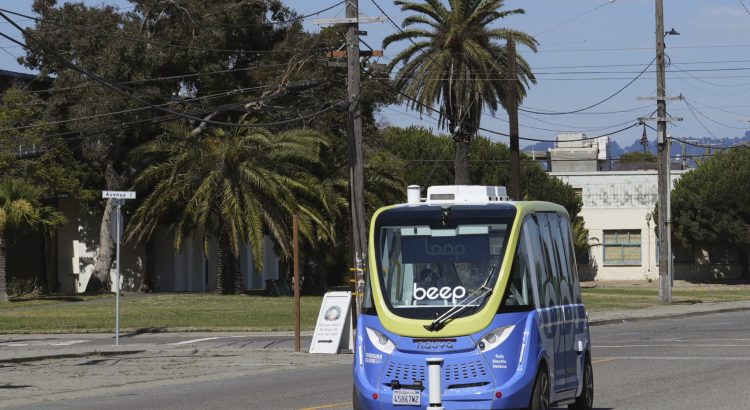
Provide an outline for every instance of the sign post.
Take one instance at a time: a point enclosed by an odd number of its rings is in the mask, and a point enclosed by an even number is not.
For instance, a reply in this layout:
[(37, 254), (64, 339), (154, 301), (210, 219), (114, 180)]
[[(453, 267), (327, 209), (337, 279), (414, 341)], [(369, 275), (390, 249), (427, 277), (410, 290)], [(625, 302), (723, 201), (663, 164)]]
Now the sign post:
[(115, 222), (115, 230), (114, 239), (116, 243), (116, 270), (115, 281), (116, 303), (116, 313), (115, 336), (116, 345), (119, 345), (120, 315), (120, 244), (122, 239), (123, 223), (121, 209), (121, 207), (126, 199), (135, 199), (135, 192), (131, 191), (102, 191), (102, 198), (112, 200), (116, 207)]

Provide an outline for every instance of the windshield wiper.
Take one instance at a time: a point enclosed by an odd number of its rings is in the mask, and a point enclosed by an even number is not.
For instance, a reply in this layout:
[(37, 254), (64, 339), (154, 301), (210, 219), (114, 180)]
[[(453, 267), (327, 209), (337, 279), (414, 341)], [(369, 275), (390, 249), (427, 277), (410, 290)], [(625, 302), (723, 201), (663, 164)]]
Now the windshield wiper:
[(465, 309), (468, 307), (473, 306), (477, 301), (486, 296), (491, 294), (493, 290), (488, 285), (492, 279), (494, 270), (496, 266), (493, 264), (488, 273), (486, 281), (477, 289), (468, 296), (465, 301), (453, 307), (434, 320), (431, 324), (423, 326), (429, 331), (438, 331), (444, 327), (448, 322), (450, 320), (455, 317)]

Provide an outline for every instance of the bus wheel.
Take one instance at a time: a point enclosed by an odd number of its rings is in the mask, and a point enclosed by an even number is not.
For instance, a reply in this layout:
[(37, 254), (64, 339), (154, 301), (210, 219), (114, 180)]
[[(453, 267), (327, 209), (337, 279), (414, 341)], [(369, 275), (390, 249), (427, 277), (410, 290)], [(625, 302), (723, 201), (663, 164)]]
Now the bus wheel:
[(590, 357), (586, 355), (584, 367), (583, 383), (584, 383), (581, 395), (577, 397), (575, 402), (567, 407), (571, 410), (592, 410), (593, 408), (594, 387), (593, 370)]
[(546, 368), (542, 367), (539, 371), (536, 378), (532, 394), (530, 406), (527, 410), (546, 410), (550, 408), (549, 397), (550, 399), (550, 390), (549, 377)]

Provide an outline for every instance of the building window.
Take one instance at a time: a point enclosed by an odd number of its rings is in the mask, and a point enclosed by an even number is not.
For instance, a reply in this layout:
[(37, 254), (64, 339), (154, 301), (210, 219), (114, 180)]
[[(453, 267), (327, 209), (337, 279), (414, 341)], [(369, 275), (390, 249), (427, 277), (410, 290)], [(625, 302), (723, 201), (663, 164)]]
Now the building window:
[(604, 230), (604, 266), (614, 265), (641, 266), (641, 230)]
[(573, 189), (574, 193), (575, 196), (582, 199), (583, 195), (583, 188), (578, 188), (574, 187)]

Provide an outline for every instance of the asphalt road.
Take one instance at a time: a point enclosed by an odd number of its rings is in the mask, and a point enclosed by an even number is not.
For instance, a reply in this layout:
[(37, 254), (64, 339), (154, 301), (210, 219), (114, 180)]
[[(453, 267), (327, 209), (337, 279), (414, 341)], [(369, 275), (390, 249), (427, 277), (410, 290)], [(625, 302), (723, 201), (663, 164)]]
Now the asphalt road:
[[(739, 312), (598, 326), (592, 328), (595, 381), (595, 408), (600, 410), (643, 409), (690, 409), (733, 410), (750, 408), (750, 313)], [(236, 377), (150, 388), (140, 388), (115, 394), (37, 404), (26, 408), (82, 409), (107, 408), (121, 409), (144, 408), (177, 409), (228, 408), (283, 409), (350, 409), (351, 391), (351, 366), (345, 363), (300, 369), (287, 369), (270, 374)]]

